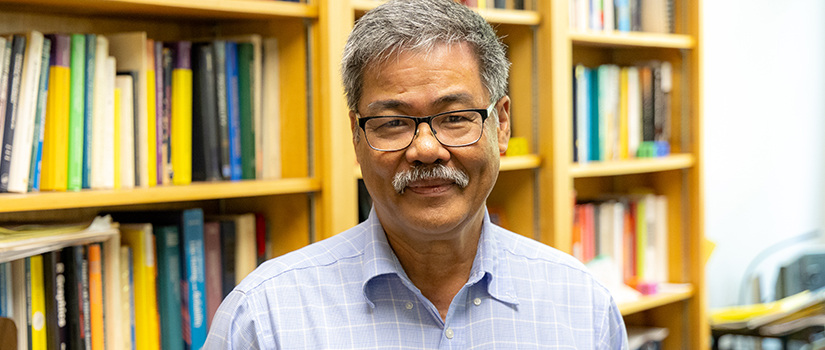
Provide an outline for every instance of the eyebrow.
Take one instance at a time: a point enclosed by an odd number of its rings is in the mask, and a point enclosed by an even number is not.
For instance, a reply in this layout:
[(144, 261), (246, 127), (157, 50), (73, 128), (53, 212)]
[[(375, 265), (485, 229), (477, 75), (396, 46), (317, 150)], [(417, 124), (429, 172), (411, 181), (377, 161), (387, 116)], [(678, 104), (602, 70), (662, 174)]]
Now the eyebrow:
[[(473, 98), (470, 94), (461, 92), (462, 93), (456, 93), (444, 95), (436, 99), (431, 105), (436, 106), (440, 106), (455, 103), (463, 103), (469, 105), (473, 103)], [(401, 100), (391, 99), (383, 100), (375, 101), (367, 105), (367, 109), (392, 110), (406, 109), (411, 108), (410, 104)]]

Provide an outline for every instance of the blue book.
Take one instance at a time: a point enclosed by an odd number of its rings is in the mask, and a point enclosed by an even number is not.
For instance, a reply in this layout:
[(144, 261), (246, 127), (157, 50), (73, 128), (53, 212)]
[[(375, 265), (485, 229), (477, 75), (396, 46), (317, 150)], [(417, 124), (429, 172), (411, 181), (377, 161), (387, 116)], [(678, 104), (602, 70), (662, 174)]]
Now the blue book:
[(595, 69), (588, 71), (589, 90), (589, 94), (588, 98), (589, 102), (589, 126), (590, 126), (588, 152), (590, 161), (597, 161), (601, 160), (599, 137), (600, 130), (599, 129), (599, 81), (597, 71)]
[(84, 115), (82, 171), (82, 188), (86, 189), (90, 188), (91, 157), (92, 139), (92, 133), (93, 127), (92, 123), (94, 108), (94, 93), (93, 89), (95, 76), (96, 34), (85, 34), (85, 84)]
[(191, 209), (182, 211), (181, 223), (182, 227), (181, 243), (182, 247), (181, 263), (183, 270), (182, 286), (186, 286), (189, 292), (183, 294), (183, 301), (184, 312), (188, 311), (189, 319), (189, 329), (190, 339), (184, 339), (187, 343), (187, 349), (201, 349), (205, 342), (207, 334), (207, 310), (205, 276), (204, 231), (204, 217), (202, 209)]
[(11, 262), (0, 263), (0, 317), (11, 317), (11, 310), (9, 306), (12, 306), (9, 300), (11, 297), (10, 290), (11, 282)]
[(240, 180), (242, 176), (241, 153), (240, 130), (240, 116), (239, 93), (238, 76), (237, 53), (237, 45), (235, 42), (227, 41), (225, 54), (227, 90), (226, 92), (227, 98), (228, 125), (229, 137), (230, 171), (230, 180)]
[(180, 350), (184, 348), (183, 339), (177, 335), (182, 333), (181, 302), (181, 253), (179, 229), (177, 225), (171, 225), (161, 226), (154, 226), (155, 241), (157, 256), (157, 286), (158, 310), (160, 318), (161, 334), (161, 344), (163, 349)]
[(618, 31), (627, 32), (631, 30), (631, 17), (630, 0), (615, 0), (614, 4), (616, 20), (616, 28)]
[(48, 82), (50, 67), (49, 63), (51, 54), (51, 40), (48, 38), (44, 38), (41, 69), (36, 107), (35, 120), (35, 127), (33, 133), (34, 134), (30, 164), (28, 187), (28, 192), (39, 191), (40, 183), (40, 176), (42, 156), (42, 146), (43, 144), (46, 107), (48, 88)]

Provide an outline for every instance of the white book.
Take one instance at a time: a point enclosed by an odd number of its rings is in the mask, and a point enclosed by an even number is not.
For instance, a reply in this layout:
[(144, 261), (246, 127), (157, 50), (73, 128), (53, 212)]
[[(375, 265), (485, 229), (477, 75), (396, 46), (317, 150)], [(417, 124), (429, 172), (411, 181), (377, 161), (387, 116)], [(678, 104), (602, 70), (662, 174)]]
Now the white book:
[(104, 189), (103, 183), (104, 171), (103, 167), (104, 157), (103, 140), (105, 136), (104, 131), (104, 121), (106, 118), (106, 101), (108, 92), (106, 86), (106, 66), (105, 62), (108, 56), (108, 41), (104, 35), (96, 35), (95, 67), (93, 87), (93, 93), (91, 137), (91, 154), (89, 155), (91, 162), (91, 167), (89, 175), (90, 187), (93, 189)]
[(654, 200), (655, 204), (655, 228), (653, 233), (654, 239), (653, 247), (655, 252), (654, 261), (656, 267), (654, 271), (653, 278), (655, 282), (664, 283), (669, 282), (668, 247), (668, 212), (667, 197), (663, 195), (657, 195)]
[(630, 158), (635, 157), (642, 140), (642, 132), (641, 128), (642, 122), (641, 93), (640, 86), (639, 71), (637, 67), (628, 67), (628, 114), (628, 151)]
[(260, 133), (262, 140), (262, 163), (263, 171), (262, 175), (264, 179), (279, 179), (282, 175), (281, 153), (280, 90), (279, 61), (278, 44), (277, 38), (268, 38), (263, 41), (263, 53), (262, 57), (263, 69), (262, 110), (263, 117), (261, 123)]
[(134, 111), (133, 79), (131, 75), (117, 75), (115, 82), (116, 88), (120, 90), (120, 124), (119, 122), (120, 129), (116, 139), (120, 146), (119, 164), (115, 165), (120, 167), (120, 182), (121, 188), (131, 188), (135, 187), (135, 154)]
[[(7, 82), (5, 83), (0, 83), (0, 96), (7, 96), (7, 91), (8, 71), (9, 63), (10, 49), (6, 50), (7, 43), (8, 41), (6, 37), (0, 36), (0, 82)], [(0, 113), (0, 145), (4, 144), (3, 143), (3, 134), (5, 118), (5, 114), (1, 107), (0, 110), (4, 113)], [(0, 100), (4, 100), (1, 97)]]
[(590, 100), (589, 83), (588, 72), (593, 72), (582, 65), (578, 65), (575, 69), (576, 87), (576, 102), (577, 106), (576, 111), (577, 153), (578, 163), (583, 164), (588, 162), (589, 156), (589, 152), (590, 116)]
[(615, 30), (614, 4), (613, 0), (603, 0), (602, 4), (603, 6), (603, 31), (607, 32), (611, 32)]
[(130, 32), (124, 33), (112, 34), (108, 36), (111, 54), (117, 59), (118, 71), (135, 73), (138, 79), (137, 86), (138, 90), (133, 92), (137, 97), (137, 102), (133, 117), (138, 121), (134, 124), (138, 127), (133, 131), (137, 139), (135, 153), (137, 167), (136, 186), (149, 187), (149, 139), (148, 120), (149, 116), (148, 105), (148, 83), (147, 72), (149, 68), (147, 60), (147, 32)]
[(115, 161), (114, 149), (115, 149), (116, 136), (114, 130), (115, 106), (114, 97), (116, 69), (116, 61), (114, 57), (108, 56), (104, 62), (104, 102), (103, 104), (104, 108), (101, 123), (102, 136), (101, 141), (102, 152), (101, 157), (101, 168), (99, 180), (102, 189), (113, 189), (115, 181), (114, 177)]
[(15, 134), (13, 142), (9, 171), (8, 192), (26, 193), (28, 189), (28, 185), (31, 156), (36, 108), (42, 60), (42, 54), (44, 37), (42, 33), (36, 31), (32, 31), (27, 34), (26, 46), (23, 63), (18, 108), (16, 116)]

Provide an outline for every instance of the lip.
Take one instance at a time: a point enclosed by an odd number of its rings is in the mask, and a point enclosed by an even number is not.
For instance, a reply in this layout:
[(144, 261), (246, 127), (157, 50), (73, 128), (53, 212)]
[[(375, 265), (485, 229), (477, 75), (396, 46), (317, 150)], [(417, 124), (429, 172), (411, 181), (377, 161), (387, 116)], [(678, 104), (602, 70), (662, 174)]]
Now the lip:
[(435, 195), (440, 194), (449, 190), (456, 184), (452, 181), (441, 179), (431, 179), (427, 180), (418, 181), (411, 183), (407, 186), (407, 190), (414, 193), (422, 195)]

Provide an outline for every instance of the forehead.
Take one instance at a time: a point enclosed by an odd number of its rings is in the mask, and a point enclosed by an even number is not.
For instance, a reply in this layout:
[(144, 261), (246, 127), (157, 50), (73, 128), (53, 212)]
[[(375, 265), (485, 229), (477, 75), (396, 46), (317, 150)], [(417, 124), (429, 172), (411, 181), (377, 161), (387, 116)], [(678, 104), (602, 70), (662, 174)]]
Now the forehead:
[(369, 65), (363, 75), (363, 93), (359, 102), (361, 108), (373, 109), (374, 106), (386, 106), (410, 104), (453, 102), (475, 104), (483, 101), (486, 91), (482, 86), (477, 56), (468, 43), (456, 43), (452, 44), (438, 44), (427, 50), (403, 50), (392, 53), (374, 64)]

